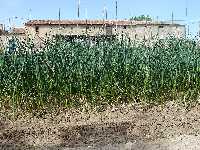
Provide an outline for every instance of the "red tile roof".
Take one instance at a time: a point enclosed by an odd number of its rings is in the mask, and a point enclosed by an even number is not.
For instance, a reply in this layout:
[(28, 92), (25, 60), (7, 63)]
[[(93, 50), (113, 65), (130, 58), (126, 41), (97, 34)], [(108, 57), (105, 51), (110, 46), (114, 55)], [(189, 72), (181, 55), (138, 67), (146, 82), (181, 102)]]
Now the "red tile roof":
[[(85, 24), (90, 25), (136, 25), (157, 24), (169, 25), (170, 23), (153, 22), (147, 21), (138, 21), (122, 20), (32, 20), (28, 21), (25, 25), (27, 26), (42, 25), (87, 25)], [(177, 25), (179, 24), (175, 24), (173, 25)]]

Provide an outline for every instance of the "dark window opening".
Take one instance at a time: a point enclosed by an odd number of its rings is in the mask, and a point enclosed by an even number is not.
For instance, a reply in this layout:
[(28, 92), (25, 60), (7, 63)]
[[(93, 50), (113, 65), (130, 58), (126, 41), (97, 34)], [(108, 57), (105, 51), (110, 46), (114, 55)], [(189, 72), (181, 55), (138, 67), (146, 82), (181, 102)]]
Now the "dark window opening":
[(122, 28), (126, 29), (128, 27), (125, 26)]
[(37, 25), (35, 28), (36, 33), (39, 33), (39, 27)]
[(164, 28), (164, 26), (163, 25), (159, 25), (159, 28)]

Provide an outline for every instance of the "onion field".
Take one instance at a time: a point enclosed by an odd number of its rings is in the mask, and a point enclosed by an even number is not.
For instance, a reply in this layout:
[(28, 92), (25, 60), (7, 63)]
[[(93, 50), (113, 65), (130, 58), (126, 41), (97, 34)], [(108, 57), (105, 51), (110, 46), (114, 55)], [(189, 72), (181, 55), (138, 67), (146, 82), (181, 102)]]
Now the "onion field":
[(52, 39), (48, 39), (44, 42), (42, 47), (38, 47), (29, 39), (23, 42), (17, 42), (17, 48), (10, 53), (7, 49), (0, 57), (0, 109), (21, 109), (36, 110), (45, 108), (62, 107), (81, 107), (87, 104), (92, 106), (121, 104), (122, 103), (138, 103), (159, 104), (168, 101), (177, 101), (184, 103), (197, 102), (199, 97), (200, 87), (200, 48), (195, 40), (169, 38), (164, 40), (158, 40), (150, 44), (143, 42), (138, 43), (127, 39), (116, 40), (118, 39), (108, 40), (104, 39), (96, 41), (82, 40), (77, 39), (70, 41), (61, 36), (57, 36)]

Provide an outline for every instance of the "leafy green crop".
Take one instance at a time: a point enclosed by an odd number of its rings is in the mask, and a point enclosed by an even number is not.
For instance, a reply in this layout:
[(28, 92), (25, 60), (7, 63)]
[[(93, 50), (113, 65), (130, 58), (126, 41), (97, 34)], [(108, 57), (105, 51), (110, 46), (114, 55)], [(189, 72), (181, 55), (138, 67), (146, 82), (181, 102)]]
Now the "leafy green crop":
[(59, 106), (70, 107), (80, 106), (86, 103), (93, 105), (101, 105), (117, 103), (142, 102), (149, 103), (161, 103), (170, 100), (179, 100), (183, 102), (194, 101), (198, 99), (200, 88), (200, 49), (196, 42), (191, 40), (170, 38), (165, 40), (159, 40), (150, 45), (143, 43), (136, 43), (126, 40), (118, 40), (116, 39), (108, 41), (104, 39), (92, 42), (88, 39), (77, 39), (70, 42), (60, 35), (51, 39), (47, 39), (42, 48), (37, 48), (31, 40), (24, 42), (19, 42), (17, 46), (17, 51), (3, 54), (0, 58), (1, 62), (0, 69), (0, 107), (20, 108), (33, 110), (42, 108)]

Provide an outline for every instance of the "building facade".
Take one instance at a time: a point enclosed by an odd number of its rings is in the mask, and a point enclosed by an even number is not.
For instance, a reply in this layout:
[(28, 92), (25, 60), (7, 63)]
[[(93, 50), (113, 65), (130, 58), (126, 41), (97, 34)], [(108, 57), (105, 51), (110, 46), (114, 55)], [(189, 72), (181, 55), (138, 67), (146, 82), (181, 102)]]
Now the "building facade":
[(177, 38), (181, 38), (185, 37), (185, 27), (184, 25), (161, 22), (134, 21), (124, 20), (32, 20), (25, 23), (25, 28), (14, 28), (9, 32), (4, 31), (3, 26), (4, 25), (0, 25), (0, 47), (5, 47), (8, 43), (9, 39), (13, 37), (17, 37), (19, 39), (23, 40), (29, 36), (35, 41), (36, 45), (41, 45), (44, 38), (54, 35), (58, 35), (60, 34), (66, 36), (82, 36), (80, 35), (93, 37), (110, 36), (119, 36), (124, 35), (128, 37), (132, 40), (146, 40), (163, 39), (168, 37), (173, 36)]
[(125, 35), (131, 39), (132, 40), (146, 40), (158, 38), (158, 39), (162, 39), (171, 36), (173, 36), (177, 38), (185, 37), (185, 26), (183, 25), (177, 24), (173, 24), (161, 22), (149, 22), (143, 21), (113, 20), (59, 20), (31, 20), (25, 24), (27, 34), (31, 35), (35, 38), (37, 36), (41, 38), (45, 38), (46, 36), (50, 36), (58, 34), (65, 35), (82, 35), (95, 36), (104, 35), (108, 36), (113, 35)]

